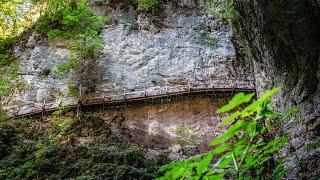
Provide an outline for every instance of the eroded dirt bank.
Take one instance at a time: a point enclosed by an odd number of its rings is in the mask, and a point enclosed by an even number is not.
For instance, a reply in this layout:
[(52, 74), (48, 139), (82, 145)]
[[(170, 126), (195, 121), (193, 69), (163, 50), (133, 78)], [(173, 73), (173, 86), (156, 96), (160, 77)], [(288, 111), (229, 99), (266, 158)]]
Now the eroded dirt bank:
[(122, 137), (126, 140), (132, 143), (137, 144), (147, 150), (149, 158), (154, 158), (161, 153), (166, 153), (170, 160), (176, 160), (192, 154), (204, 151), (206, 149), (209, 142), (213, 137), (223, 132), (224, 128), (220, 127), (219, 122), (224, 118), (220, 115), (215, 114), (215, 111), (224, 104), (226, 104), (229, 98), (225, 97), (216, 98), (206, 97), (186, 97), (185, 99), (168, 103), (163, 103), (137, 106), (123, 109), (110, 109), (102, 111), (96, 113), (96, 115), (102, 118), (111, 124), (113, 133)]

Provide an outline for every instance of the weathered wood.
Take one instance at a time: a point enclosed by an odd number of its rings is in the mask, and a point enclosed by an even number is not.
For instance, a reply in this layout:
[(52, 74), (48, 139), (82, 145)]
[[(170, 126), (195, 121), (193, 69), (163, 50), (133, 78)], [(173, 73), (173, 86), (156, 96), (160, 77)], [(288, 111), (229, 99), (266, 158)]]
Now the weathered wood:
[[(105, 94), (101, 97), (95, 97), (83, 99), (84, 100), (80, 99), (77, 104), (72, 104), (68, 106), (77, 109), (77, 115), (79, 115), (80, 108), (84, 108), (91, 106), (101, 106), (104, 111), (105, 108), (116, 107), (127, 107), (127, 105), (131, 105), (139, 103), (143, 103), (145, 104), (159, 102), (166, 102), (167, 98), (169, 103), (173, 99), (178, 99), (185, 96), (192, 94), (209, 94), (213, 98), (214, 95), (218, 95), (226, 93), (232, 94), (232, 96), (234, 92), (255, 92), (255, 88), (243, 88), (238, 86), (238, 84), (227, 88), (223, 87), (219, 87), (219, 83), (215, 86), (211, 80), (209, 84), (195, 85), (194, 86), (190, 83), (184, 86), (181, 86), (181, 91), (177, 92), (172, 92), (168, 91), (166, 84), (165, 87), (165, 92), (161, 94), (148, 95), (146, 88), (142, 91), (132, 92), (124, 92), (123, 98), (119, 100)], [(19, 114), (19, 110), (15, 116), (18, 117), (30, 117), (42, 115), (50, 113), (57, 110), (59, 108), (45, 108), (45, 107), (40, 110), (37, 110), (29, 113), (23, 114)], [(137, 94), (141, 96), (136, 97), (133, 95)], [(82, 92), (80, 92), (80, 96), (82, 96)], [(204, 86), (206, 88), (200, 88)]]

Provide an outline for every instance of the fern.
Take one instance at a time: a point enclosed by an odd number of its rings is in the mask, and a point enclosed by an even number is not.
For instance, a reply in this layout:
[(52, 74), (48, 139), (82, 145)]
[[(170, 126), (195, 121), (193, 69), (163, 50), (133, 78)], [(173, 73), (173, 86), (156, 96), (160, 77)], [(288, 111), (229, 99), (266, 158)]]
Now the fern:
[[(246, 177), (250, 174), (252, 178), (258, 178), (263, 174), (275, 177), (283, 176), (283, 171), (281, 159), (274, 161), (274, 156), (288, 141), (290, 135), (283, 133), (276, 137), (268, 137), (272, 131), (278, 129), (274, 122), (280, 123), (289, 116), (288, 114), (283, 116), (274, 112), (270, 106), (271, 100), (271, 96), (280, 91), (280, 88), (275, 88), (272, 90), (268, 91), (255, 101), (245, 107), (241, 108), (241, 106), (252, 101), (254, 94), (248, 94), (240, 93), (234, 96), (230, 102), (218, 110), (217, 113), (226, 113), (232, 111), (237, 110), (222, 121), (222, 125), (228, 125), (229, 127), (224, 133), (213, 139), (211, 143), (212, 150), (205, 154), (193, 156), (186, 160), (178, 162), (174, 162), (164, 166), (159, 170), (162, 175), (158, 179), (211, 179), (234, 178), (242, 179)], [(266, 165), (274, 162), (274, 170)], [(271, 122), (271, 126), (266, 122)]]

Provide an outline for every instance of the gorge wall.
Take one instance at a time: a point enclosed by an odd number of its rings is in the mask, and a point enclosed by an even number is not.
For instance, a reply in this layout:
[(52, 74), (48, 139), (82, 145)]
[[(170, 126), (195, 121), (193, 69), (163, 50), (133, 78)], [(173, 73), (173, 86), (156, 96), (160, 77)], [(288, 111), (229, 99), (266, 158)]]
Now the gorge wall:
[(247, 39), (253, 56), (256, 81), (258, 94), (267, 89), (276, 86), (282, 86), (284, 91), (275, 98), (276, 104), (282, 112), (286, 109), (296, 106), (299, 108), (301, 115), (301, 120), (299, 124), (289, 130), (293, 133), (291, 143), (294, 149), (297, 149), (296, 155), (287, 155), (288, 159), (288, 166), (293, 168), (288, 178), (290, 179), (319, 176), (320, 153), (319, 147), (313, 148), (308, 148), (319, 142), (320, 128), (320, 55), (320, 0), (291, 0), (285, 1), (256, 0), (252, 1), (233, 1), (236, 11), (238, 32)]

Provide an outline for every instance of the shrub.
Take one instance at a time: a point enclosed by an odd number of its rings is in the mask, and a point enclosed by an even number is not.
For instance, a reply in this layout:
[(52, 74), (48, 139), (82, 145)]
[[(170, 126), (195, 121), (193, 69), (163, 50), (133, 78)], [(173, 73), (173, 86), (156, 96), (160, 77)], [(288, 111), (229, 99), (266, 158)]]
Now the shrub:
[(68, 72), (72, 69), (76, 69), (76, 66), (77, 68), (79, 64), (77, 63), (80, 61), (78, 57), (74, 56), (71, 56), (66, 63), (61, 64), (57, 66), (57, 72), (61, 74), (67, 73)]
[(157, 12), (160, 10), (161, 1), (159, 0), (138, 0), (138, 7), (142, 10), (148, 12), (156, 13)]
[[(54, 21), (56, 22), (47, 22), (53, 24), (57, 24), (58, 26), (48, 32), (47, 34), (50, 38), (54, 38), (60, 36), (64, 38), (74, 38), (81, 34), (85, 35), (96, 36), (100, 30), (104, 25), (107, 21), (107, 17), (98, 16), (94, 15), (94, 12), (89, 7), (86, 0), (83, 0), (78, 3), (74, 3), (77, 5), (72, 5), (72, 3), (68, 6), (63, 7), (60, 11), (54, 13), (61, 13)], [(49, 18), (52, 16), (48, 15), (43, 18)]]
[(102, 38), (98, 36), (84, 36), (84, 37), (77, 40), (75, 40), (69, 45), (69, 49), (73, 50), (74, 52), (78, 53), (79, 57), (83, 59), (85, 59), (94, 58), (95, 54), (103, 48), (102, 43)]
[(5, 97), (9, 97), (17, 90), (21, 90), (25, 88), (25, 83), (21, 81), (18, 80), (19, 75), (18, 73), (18, 69), (20, 65), (20, 62), (15, 58), (6, 53), (7, 54), (4, 54), (0, 55), (0, 121), (5, 121), (8, 117), (7, 113), (4, 111), (2, 107), (11, 102), (11, 99)]
[(234, 22), (236, 18), (234, 9), (231, 0), (208, 0), (207, 2), (208, 6), (208, 10), (211, 14), (222, 17), (223, 18), (232, 22)]

